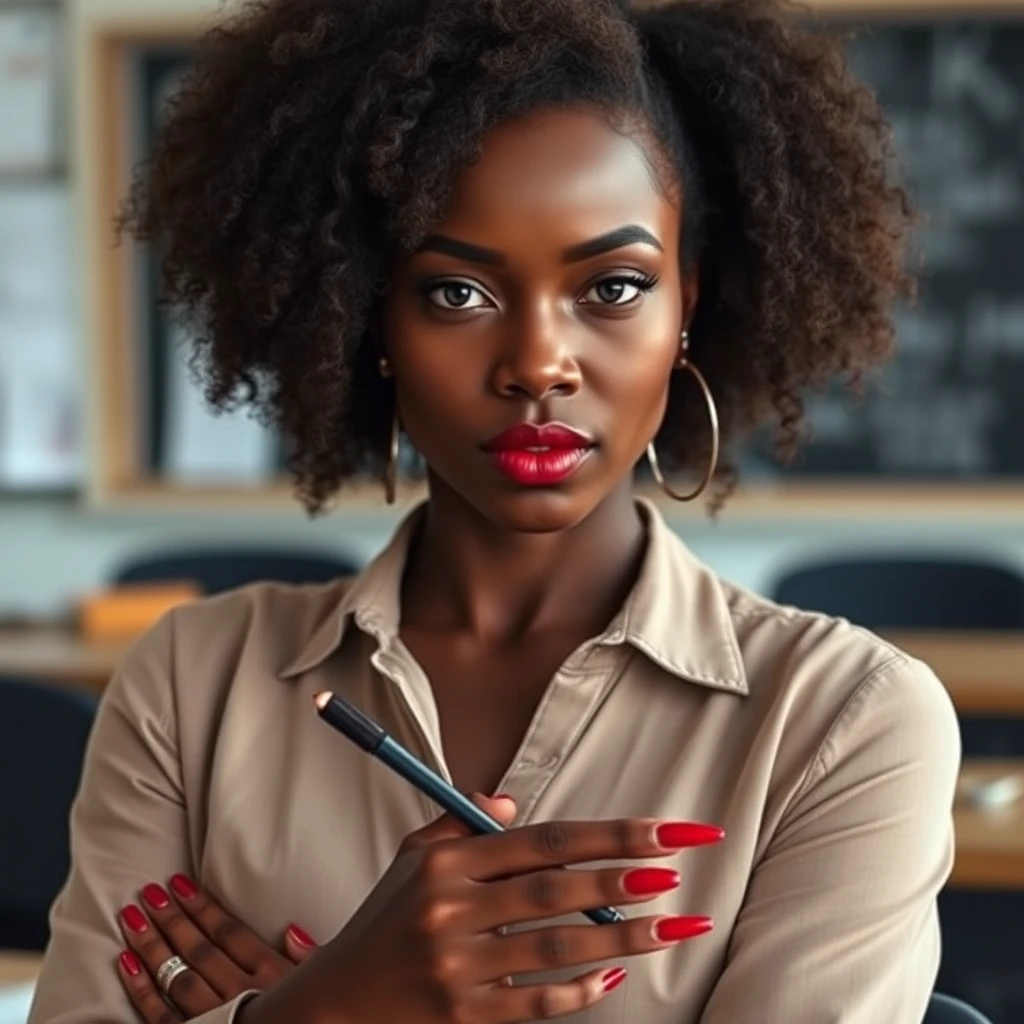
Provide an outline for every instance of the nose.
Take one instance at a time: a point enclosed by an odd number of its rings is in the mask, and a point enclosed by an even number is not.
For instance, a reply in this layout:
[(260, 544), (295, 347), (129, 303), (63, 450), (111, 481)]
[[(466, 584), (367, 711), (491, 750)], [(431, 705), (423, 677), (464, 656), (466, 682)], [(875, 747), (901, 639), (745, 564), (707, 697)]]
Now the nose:
[(564, 332), (558, 332), (548, 316), (533, 316), (526, 322), (520, 322), (509, 335), (494, 369), (493, 380), (494, 390), (503, 397), (516, 398), (524, 397), (537, 402), (553, 397), (568, 397), (578, 392), (581, 386), (581, 370), (575, 357), (565, 340)]

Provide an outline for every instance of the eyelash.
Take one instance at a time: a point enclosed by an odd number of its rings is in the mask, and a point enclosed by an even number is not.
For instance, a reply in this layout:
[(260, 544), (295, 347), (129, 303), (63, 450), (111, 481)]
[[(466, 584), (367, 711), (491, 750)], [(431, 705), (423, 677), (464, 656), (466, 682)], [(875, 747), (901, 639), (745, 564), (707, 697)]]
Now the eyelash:
[[(635, 272), (614, 274), (598, 280), (587, 289), (588, 292), (607, 284), (624, 284), (634, 287), (643, 294), (649, 293), (656, 287), (659, 281), (658, 276)], [(461, 279), (433, 279), (421, 283), (417, 289), (421, 298), (430, 303), (430, 295), (453, 285), (467, 287), (486, 297), (482, 289)], [(625, 303), (587, 303), (585, 304), (612, 307), (626, 307), (632, 305), (632, 301)], [(437, 308), (450, 312), (457, 312), (463, 309), (475, 309), (481, 307), (446, 307), (433, 303)]]
[[(587, 290), (588, 292), (603, 285), (612, 284), (625, 284), (636, 288), (640, 293), (645, 294), (650, 292), (657, 286), (659, 279), (656, 275), (648, 275), (637, 272), (616, 274), (603, 278), (591, 285)], [(624, 303), (598, 303), (596, 304), (611, 307), (627, 307), (633, 304), (634, 300)]]

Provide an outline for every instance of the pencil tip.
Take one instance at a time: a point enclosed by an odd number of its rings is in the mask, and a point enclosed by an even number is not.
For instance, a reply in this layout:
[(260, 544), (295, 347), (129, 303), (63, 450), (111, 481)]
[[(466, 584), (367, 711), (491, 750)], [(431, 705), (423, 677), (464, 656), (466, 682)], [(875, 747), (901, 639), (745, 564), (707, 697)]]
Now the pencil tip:
[(330, 691), (319, 691), (314, 695), (313, 700), (318, 710), (323, 710), (330, 701), (333, 695)]

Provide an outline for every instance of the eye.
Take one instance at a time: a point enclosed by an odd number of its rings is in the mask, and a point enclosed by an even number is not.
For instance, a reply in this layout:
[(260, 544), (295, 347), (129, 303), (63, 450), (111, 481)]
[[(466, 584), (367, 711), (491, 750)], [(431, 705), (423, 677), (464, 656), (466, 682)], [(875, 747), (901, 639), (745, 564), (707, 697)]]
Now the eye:
[(436, 281), (424, 283), (421, 291), (430, 303), (443, 310), (466, 310), (483, 308), (492, 304), (488, 298), (479, 288), (464, 281), (454, 280)]
[(584, 297), (583, 302), (589, 304), (620, 306), (630, 305), (642, 294), (650, 291), (657, 285), (657, 278), (641, 274), (621, 274), (605, 278), (591, 287)]

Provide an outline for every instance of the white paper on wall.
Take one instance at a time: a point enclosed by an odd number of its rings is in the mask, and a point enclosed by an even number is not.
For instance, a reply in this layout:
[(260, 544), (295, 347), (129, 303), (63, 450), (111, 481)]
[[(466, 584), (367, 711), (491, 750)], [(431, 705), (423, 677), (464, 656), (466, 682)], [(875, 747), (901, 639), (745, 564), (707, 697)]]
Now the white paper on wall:
[(82, 410), (81, 368), (78, 361), (79, 341), (71, 311), (24, 307), (0, 310), (0, 487), (15, 489), (43, 489), (71, 487), (81, 483), (84, 467), (84, 438)]
[(166, 458), (163, 472), (170, 479), (183, 483), (214, 485), (263, 484), (273, 475), (276, 444), (273, 434), (249, 416), (246, 410), (217, 415), (211, 412), (201, 391), (192, 378), (187, 365), (187, 351), (180, 346), (183, 336), (178, 329), (172, 329), (166, 364)]
[(47, 183), (6, 185), (0, 187), (0, 312), (14, 308), (26, 308), (54, 310), (70, 308), (74, 299), (74, 274), (73, 269), (74, 235), (70, 191), (66, 185)]
[(58, 121), (57, 100), (59, 93), (60, 55), (58, 51), (58, 16), (55, 10), (23, 8), (0, 9), (0, 150), (0, 172), (32, 172), (51, 169), (61, 160), (60, 129)]

